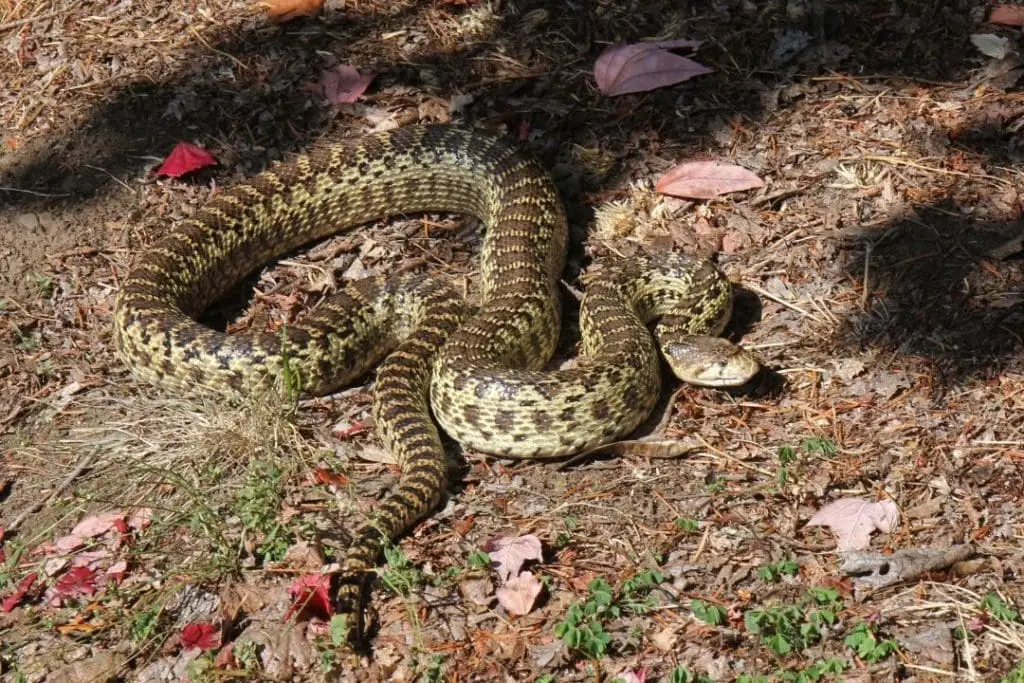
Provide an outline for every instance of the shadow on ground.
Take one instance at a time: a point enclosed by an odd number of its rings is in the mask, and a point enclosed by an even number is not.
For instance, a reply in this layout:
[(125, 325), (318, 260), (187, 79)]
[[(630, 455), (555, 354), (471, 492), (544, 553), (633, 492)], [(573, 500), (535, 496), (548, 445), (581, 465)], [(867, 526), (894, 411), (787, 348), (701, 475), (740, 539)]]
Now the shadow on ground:
[[(376, 90), (407, 88), (410, 103), (425, 94), (446, 99), (457, 94), (473, 96), (462, 115), (463, 121), (517, 133), (557, 174), (572, 210), (634, 169), (635, 156), (679, 158), (705, 152), (722, 128), (742, 129), (752, 136), (779, 111), (805, 95), (809, 86), (840, 94), (847, 85), (840, 77), (817, 85), (814, 78), (846, 73), (881, 84), (910, 80), (928, 85), (960, 83), (967, 89), (980, 62), (968, 38), (977, 27), (977, 3), (919, 1), (730, 3), (686, 2), (624, 3), (583, 0), (576, 2), (543, 1), (501, 5), (492, 27), (444, 52), (402, 52), (390, 42), (375, 51), (350, 48), (370, 36), (420, 29), (436, 5), (423, 3), (389, 11), (371, 7), (270, 27), (258, 20), (205, 46), (195, 42), (196, 61), (166, 82), (128, 84), (95, 107), (81, 126), (46, 139), (46, 146), (9, 155), (0, 166), (0, 186), (50, 195), (0, 191), (7, 207), (29, 210), (89, 200), (113, 187), (114, 180), (135, 178), (181, 138), (214, 147), (225, 166), (246, 176), (347, 124), (303, 89), (325, 68), (339, 62), (377, 71)], [(847, 250), (848, 275), (859, 282), (870, 243), (871, 308), (846, 322), (839, 343), (855, 345), (881, 345), (933, 360), (947, 382), (999, 368), (1021, 354), (1021, 269), (984, 257), (1013, 227), (967, 221), (968, 207), (915, 206), (918, 219), (876, 227)], [(601, 98), (590, 83), (589, 68), (606, 43), (654, 36), (698, 38), (706, 42), (698, 58), (717, 69), (712, 76), (640, 96)], [(1014, 163), (1004, 128), (1009, 111), (939, 143), (994, 164)], [(601, 152), (613, 161), (607, 173), (591, 173), (573, 147)], [(770, 176), (789, 162), (786, 153), (762, 159), (761, 172)], [(934, 144), (934, 131), (922, 131), (921, 149)], [(450, 15), (468, 15), (474, 7), (440, 9)]]

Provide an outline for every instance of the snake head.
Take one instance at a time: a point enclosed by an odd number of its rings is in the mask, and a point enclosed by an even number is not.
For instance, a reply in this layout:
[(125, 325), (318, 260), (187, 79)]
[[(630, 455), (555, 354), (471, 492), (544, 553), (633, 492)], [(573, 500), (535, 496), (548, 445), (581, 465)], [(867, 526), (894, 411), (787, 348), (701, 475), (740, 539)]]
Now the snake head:
[(662, 339), (662, 351), (674, 374), (681, 380), (693, 385), (709, 387), (731, 387), (743, 385), (755, 376), (760, 370), (760, 364), (749, 351), (723, 338), (693, 335), (685, 335), (669, 340)]

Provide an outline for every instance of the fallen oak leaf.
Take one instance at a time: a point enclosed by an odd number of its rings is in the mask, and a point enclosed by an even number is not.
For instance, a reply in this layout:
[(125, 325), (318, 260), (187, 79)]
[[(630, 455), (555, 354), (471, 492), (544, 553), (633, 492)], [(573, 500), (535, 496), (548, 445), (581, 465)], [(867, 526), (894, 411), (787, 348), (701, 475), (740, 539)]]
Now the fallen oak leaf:
[(72, 568), (61, 577), (51, 590), (56, 597), (61, 598), (84, 596), (90, 596), (96, 593), (97, 589), (95, 583), (97, 573), (95, 569), (85, 566)]
[(511, 616), (522, 616), (530, 612), (543, 588), (541, 583), (530, 571), (525, 571), (516, 576), (497, 589), (495, 594), (499, 602)]
[(1000, 5), (993, 8), (987, 22), (994, 24), (1019, 27), (1024, 27), (1024, 6)]
[(894, 501), (887, 499), (875, 502), (858, 498), (844, 498), (828, 504), (811, 517), (805, 526), (828, 526), (837, 537), (837, 551), (860, 550), (870, 547), (870, 534), (876, 529), (888, 534), (899, 522), (899, 510)]
[(541, 541), (534, 535), (530, 534), (519, 537), (499, 537), (488, 542), (486, 548), (491, 559), (494, 567), (503, 583), (507, 583), (513, 577), (517, 576), (524, 562), (531, 560), (543, 560), (543, 551)]
[(209, 152), (203, 148), (186, 142), (179, 142), (172, 150), (155, 174), (157, 176), (166, 176), (177, 178), (199, 169), (219, 163), (217, 159)]
[(182, 647), (186, 650), (194, 649), (209, 650), (214, 649), (220, 646), (221, 638), (220, 629), (211, 622), (196, 622), (187, 625), (183, 628), (179, 636)]
[(335, 612), (329, 595), (330, 583), (330, 576), (320, 574), (297, 577), (288, 588), (288, 593), (292, 598), (292, 603), (284, 617), (285, 622), (296, 614), (300, 617), (314, 617), (328, 618)]
[(646, 683), (647, 677), (647, 668), (641, 668), (636, 670), (627, 668), (615, 676), (615, 680), (619, 680), (623, 683)]
[(324, 5), (324, 0), (270, 0), (261, 4), (269, 18), (276, 23), (284, 23), (300, 17), (317, 15)]
[(686, 57), (670, 52), (677, 49), (690, 49), (695, 51), (700, 46), (700, 41), (680, 40), (615, 45), (608, 48), (596, 60), (593, 71), (596, 83), (602, 94), (612, 96), (646, 91), (679, 83), (700, 75), (711, 73), (712, 69)]
[(313, 483), (327, 486), (331, 490), (336, 491), (343, 490), (349, 483), (349, 478), (326, 467), (317, 467), (312, 470), (312, 477)]
[(710, 199), (728, 193), (764, 187), (764, 182), (754, 173), (740, 166), (719, 161), (693, 161), (679, 164), (668, 170), (657, 182), (655, 189), (662, 194), (689, 199)]
[(70, 535), (91, 538), (102, 535), (112, 529), (117, 528), (117, 523), (125, 524), (125, 515), (123, 511), (113, 511), (111, 512), (88, 516), (77, 524), (72, 530)]
[(322, 97), (333, 105), (354, 103), (361, 97), (377, 74), (371, 73), (362, 76), (356, 68), (343, 64), (339, 64), (332, 68), (323, 71), (318, 82), (306, 85), (306, 89)]
[(5, 612), (10, 612), (21, 603), (39, 576), (35, 571), (26, 576), (20, 581), (11, 595), (3, 599), (2, 603), (0, 603), (0, 608)]

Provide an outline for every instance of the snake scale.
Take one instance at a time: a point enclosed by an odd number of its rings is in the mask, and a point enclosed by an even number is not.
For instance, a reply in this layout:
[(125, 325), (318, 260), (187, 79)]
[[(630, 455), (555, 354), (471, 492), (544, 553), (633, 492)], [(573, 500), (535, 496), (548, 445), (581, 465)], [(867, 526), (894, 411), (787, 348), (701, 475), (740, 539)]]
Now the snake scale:
[[(344, 562), (339, 598), (342, 610), (358, 613), (362, 580), (375, 567), (384, 542), (401, 534), (438, 503), (447, 485), (446, 461), (437, 425), (464, 446), (495, 455), (531, 458), (557, 457), (583, 451), (630, 433), (651, 411), (661, 386), (658, 355), (646, 322), (661, 318), (654, 332), (671, 367), (684, 380), (711, 386), (741, 385), (758, 371), (751, 354), (718, 337), (731, 312), (731, 284), (713, 264), (687, 256), (639, 257), (612, 265), (588, 287), (581, 309), (583, 356), (575, 367), (547, 373), (541, 370), (553, 354), (560, 328), (559, 277), (565, 260), (567, 229), (563, 207), (547, 172), (499, 138), (451, 126), (410, 126), (324, 149), (277, 166), (215, 197), (192, 217), (177, 224), (142, 254), (120, 288), (113, 320), (120, 355), (139, 379), (178, 390), (244, 392), (281, 376), (285, 364), (298, 375), (306, 392), (321, 395), (355, 380), (379, 363), (373, 411), (380, 434), (402, 468), (400, 482), (356, 535)], [(438, 279), (408, 274), (350, 282), (299, 323), (272, 334), (255, 331), (230, 335), (201, 325), (195, 317), (249, 273), (306, 243), (360, 224), (398, 214), (429, 211), (461, 213), (477, 216), (486, 226), (480, 266), (481, 306), (472, 316), (451, 286)]]

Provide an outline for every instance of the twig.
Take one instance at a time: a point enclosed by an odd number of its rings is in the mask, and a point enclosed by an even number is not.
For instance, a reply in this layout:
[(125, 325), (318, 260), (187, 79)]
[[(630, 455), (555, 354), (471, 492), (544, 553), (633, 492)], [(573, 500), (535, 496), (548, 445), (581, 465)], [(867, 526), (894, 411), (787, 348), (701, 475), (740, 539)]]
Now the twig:
[(743, 286), (753, 291), (758, 294), (767, 298), (794, 311), (807, 318), (814, 319), (813, 315), (804, 309), (794, 304), (790, 303), (779, 297), (756, 285), (744, 282)]
[(43, 507), (48, 501), (56, 496), (62, 495), (77, 477), (81, 475), (91, 464), (95, 456), (95, 452), (85, 454), (76, 467), (57, 488), (52, 490), (47, 494), (34, 502), (19, 515), (6, 529), (12, 532), (17, 530), (24, 521)]
[(861, 311), (866, 311), (870, 292), (870, 267), (873, 244), (870, 242), (866, 242), (865, 245), (864, 260), (865, 258), (862, 288), (861, 307)]
[(249, 67), (244, 63), (235, 57), (227, 53), (217, 49), (210, 45), (196, 29), (190, 27), (190, 32), (206, 47), (213, 52), (229, 59), (238, 65), (243, 71), (247, 71)]
[(0, 186), (0, 191), (14, 192), (43, 197), (66, 197), (71, 195), (68, 193), (56, 194), (40, 192), (7, 186)]
[(28, 17), (0, 24), (0, 32), (19, 27), (23, 25), (56, 17), (60, 15), (63, 11), (55, 11), (45, 14), (32, 17)]

